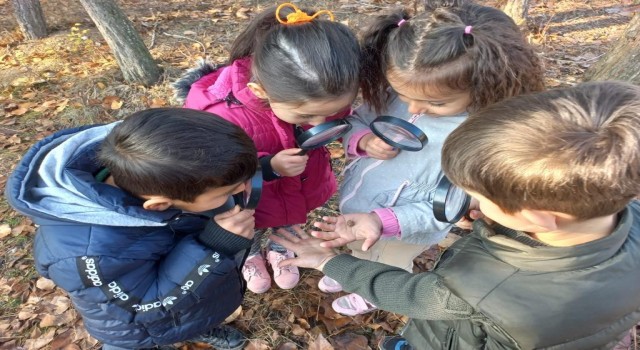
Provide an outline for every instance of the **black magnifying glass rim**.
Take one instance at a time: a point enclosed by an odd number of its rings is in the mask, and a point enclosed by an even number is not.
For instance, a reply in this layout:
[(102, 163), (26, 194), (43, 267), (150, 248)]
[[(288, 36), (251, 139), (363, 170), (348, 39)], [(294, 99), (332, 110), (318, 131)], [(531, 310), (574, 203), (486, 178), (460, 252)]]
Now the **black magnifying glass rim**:
[[(332, 121), (326, 122), (313, 127), (301, 133), (296, 137), (296, 141), (300, 148), (306, 150), (310, 150), (318, 147), (323, 146), (340, 138), (350, 130), (353, 126), (345, 119), (337, 119)], [(327, 131), (328, 130), (343, 125), (348, 125), (342, 132), (327, 140), (322, 143), (316, 144), (310, 147), (303, 147), (302, 145), (308, 140), (317, 135)]]
[(446, 176), (443, 176), (437, 185), (434, 193), (433, 204), (433, 210), (434, 216), (439, 222), (455, 223), (459, 221), (467, 212), (469, 209), (471, 198), (468, 194), (465, 194), (465, 199), (459, 211), (452, 219), (448, 219), (446, 213), (446, 199), (448, 194), (454, 186)]
[(263, 177), (262, 172), (259, 166), (255, 174), (251, 177), (250, 182), (251, 188), (251, 192), (248, 199), (245, 199), (244, 195), (245, 191), (233, 195), (235, 204), (239, 206), (244, 209), (255, 209), (258, 205), (262, 193)]
[[(380, 116), (370, 123), (370, 128), (375, 135), (390, 145), (399, 149), (409, 151), (421, 151), (428, 141), (428, 138), (426, 134), (416, 126), (403, 119), (391, 116)], [(379, 122), (389, 123), (402, 128), (410, 133), (421, 142), (421, 146), (417, 147), (410, 146), (399, 143), (386, 136), (374, 126)]]

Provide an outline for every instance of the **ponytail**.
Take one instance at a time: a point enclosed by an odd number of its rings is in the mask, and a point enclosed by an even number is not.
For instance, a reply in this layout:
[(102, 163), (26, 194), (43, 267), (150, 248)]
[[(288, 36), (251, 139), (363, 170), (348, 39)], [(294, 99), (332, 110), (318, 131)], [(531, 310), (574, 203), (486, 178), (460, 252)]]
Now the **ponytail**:
[[(389, 58), (387, 54), (387, 48), (389, 39), (394, 31), (397, 39), (401, 36), (411, 36), (411, 30), (409, 21), (410, 17), (406, 11), (402, 10), (398, 10), (386, 15), (381, 15), (368, 27), (363, 31), (361, 39), (361, 79), (360, 86), (362, 90), (363, 99), (373, 107), (375, 111), (381, 112), (389, 95), (387, 91), (389, 85), (386, 79)], [(403, 19), (406, 22), (400, 23)]]

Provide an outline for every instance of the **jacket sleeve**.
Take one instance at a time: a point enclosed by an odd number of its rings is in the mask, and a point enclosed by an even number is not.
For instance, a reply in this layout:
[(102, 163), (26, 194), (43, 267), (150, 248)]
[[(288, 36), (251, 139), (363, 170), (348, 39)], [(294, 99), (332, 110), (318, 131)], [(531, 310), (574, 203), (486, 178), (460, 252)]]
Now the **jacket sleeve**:
[[(219, 227), (206, 227), (199, 240), (194, 234), (177, 237), (167, 228), (168, 234), (157, 232), (138, 236), (145, 240), (137, 254), (100, 249), (101, 253), (92, 253), (91, 246), (78, 248), (60, 240), (60, 234), (51, 235), (41, 232), (36, 236), (35, 255), (38, 271), (70, 294), (78, 311), (89, 318), (106, 317), (125, 323), (149, 323), (194, 310), (203, 299), (210, 303), (213, 298), (222, 298), (218, 302), (222, 303), (241, 300), (242, 296), (240, 285), (239, 260), (235, 257), (250, 247), (251, 241), (224, 231)], [(105, 232), (86, 232), (96, 227), (82, 227), (79, 236), (87, 236), (89, 241), (105, 240)], [(145, 246), (153, 246), (157, 248), (152, 252), (143, 251)], [(237, 293), (225, 300), (222, 296), (225, 289), (227, 294)], [(123, 250), (140, 242), (122, 244)], [(112, 241), (119, 243), (117, 234), (111, 233)]]
[(360, 138), (370, 131), (370, 123), (378, 116), (366, 105), (362, 105), (355, 109), (352, 115), (346, 119), (352, 124), (352, 129), (344, 136), (342, 141), (345, 149), (345, 154), (354, 154), (354, 152), (349, 152), (349, 147), (350, 143), (356, 142), (359, 140), (352, 140), (353, 137)]
[(466, 319), (474, 313), (473, 307), (452, 293), (444, 284), (438, 274), (430, 272), (413, 274), (401, 269), (379, 263), (359, 259), (347, 254), (342, 254), (329, 260), (323, 270), (325, 274), (339, 282), (345, 290), (360, 295), (381, 309), (409, 316), (418, 319), (445, 320)]
[[(450, 230), (453, 225), (449, 223), (444, 223), (436, 220), (433, 214), (433, 205), (432, 201), (424, 201), (422, 202), (416, 202), (390, 207), (397, 219), (399, 226), (401, 238), (408, 238), (413, 236), (420, 235), (420, 241), (426, 244), (434, 244), (442, 240)], [(426, 237), (430, 235), (433, 237)]]

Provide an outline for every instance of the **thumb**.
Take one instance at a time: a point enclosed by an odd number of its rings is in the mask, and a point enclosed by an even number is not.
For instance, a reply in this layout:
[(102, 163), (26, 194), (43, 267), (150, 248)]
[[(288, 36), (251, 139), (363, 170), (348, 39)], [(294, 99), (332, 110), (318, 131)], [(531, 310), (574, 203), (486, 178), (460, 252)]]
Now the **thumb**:
[(281, 151), (280, 153), (287, 155), (297, 155), (303, 150), (300, 148), (291, 148)]
[(372, 238), (368, 238), (364, 240), (364, 241), (361, 248), (364, 251), (368, 251), (368, 249), (376, 243), (377, 239)]

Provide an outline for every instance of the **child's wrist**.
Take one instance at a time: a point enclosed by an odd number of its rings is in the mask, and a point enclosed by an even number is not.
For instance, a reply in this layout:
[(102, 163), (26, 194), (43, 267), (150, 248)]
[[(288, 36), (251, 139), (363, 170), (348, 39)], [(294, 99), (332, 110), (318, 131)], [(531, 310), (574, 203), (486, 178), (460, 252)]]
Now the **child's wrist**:
[(320, 261), (320, 262), (316, 268), (317, 270), (322, 271), (327, 263), (333, 258), (337, 256), (338, 255), (331, 253), (333, 254), (328, 255)]
[(380, 221), (381, 225), (381, 237), (390, 237), (401, 238), (401, 231), (399, 222), (395, 214), (392, 209), (388, 208), (380, 208), (372, 211), (372, 215), (376, 216), (376, 218)]

